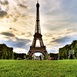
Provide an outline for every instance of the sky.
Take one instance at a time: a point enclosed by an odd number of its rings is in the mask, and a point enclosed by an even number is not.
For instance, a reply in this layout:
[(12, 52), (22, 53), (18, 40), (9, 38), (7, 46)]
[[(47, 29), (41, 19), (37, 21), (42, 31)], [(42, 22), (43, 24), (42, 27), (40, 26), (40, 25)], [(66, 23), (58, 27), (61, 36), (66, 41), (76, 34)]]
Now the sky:
[[(0, 44), (4, 44), (3, 43), (10, 47), (12, 47), (15, 49), (12, 51), (19, 53), (27, 53), (29, 50), (33, 40), (33, 36), (35, 32), (36, 16), (36, 6), (37, 0), (0, 0)], [(77, 0), (39, 0), (40, 6), (40, 20), (41, 32), (43, 36), (44, 45), (45, 45), (48, 52), (49, 53), (58, 53), (59, 48), (60, 48), (66, 45), (67, 44), (71, 44), (73, 40), (77, 40)]]

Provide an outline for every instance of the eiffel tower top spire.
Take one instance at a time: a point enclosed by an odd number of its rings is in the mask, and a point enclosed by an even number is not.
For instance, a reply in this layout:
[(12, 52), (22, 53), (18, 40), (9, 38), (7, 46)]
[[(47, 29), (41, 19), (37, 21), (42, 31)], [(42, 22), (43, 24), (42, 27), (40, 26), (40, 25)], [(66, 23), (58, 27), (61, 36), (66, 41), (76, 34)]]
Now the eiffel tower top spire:
[(37, 0), (37, 4), (38, 3), (40, 2)]
[(37, 0), (36, 9), (36, 24), (35, 33), (41, 33), (40, 26), (40, 22), (39, 9), (40, 5), (38, 0)]

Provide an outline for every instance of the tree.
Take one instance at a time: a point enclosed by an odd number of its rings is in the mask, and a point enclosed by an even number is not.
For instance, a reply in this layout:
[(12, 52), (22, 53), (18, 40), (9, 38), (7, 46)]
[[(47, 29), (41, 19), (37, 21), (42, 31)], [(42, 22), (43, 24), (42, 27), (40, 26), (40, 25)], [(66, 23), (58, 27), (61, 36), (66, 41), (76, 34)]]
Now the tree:
[(14, 58), (13, 49), (14, 48), (9, 47), (4, 44), (0, 44), (0, 59), (13, 59)]
[(61, 48), (59, 48), (59, 58), (62, 59), (68, 59), (69, 56), (70, 60), (72, 58), (77, 58), (77, 40), (74, 40), (72, 43)]

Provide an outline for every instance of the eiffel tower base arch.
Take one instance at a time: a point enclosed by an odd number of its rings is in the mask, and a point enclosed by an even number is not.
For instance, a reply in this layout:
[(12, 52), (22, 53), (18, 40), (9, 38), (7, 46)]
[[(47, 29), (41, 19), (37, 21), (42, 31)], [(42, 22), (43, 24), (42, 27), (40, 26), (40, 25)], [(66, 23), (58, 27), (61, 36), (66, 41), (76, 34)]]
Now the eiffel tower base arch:
[(38, 52), (43, 54), (45, 60), (48, 54), (46, 50), (46, 47), (45, 46), (39, 47), (34, 47), (30, 46), (30, 49), (27, 55), (28, 55), (28, 58), (31, 59), (33, 54)]

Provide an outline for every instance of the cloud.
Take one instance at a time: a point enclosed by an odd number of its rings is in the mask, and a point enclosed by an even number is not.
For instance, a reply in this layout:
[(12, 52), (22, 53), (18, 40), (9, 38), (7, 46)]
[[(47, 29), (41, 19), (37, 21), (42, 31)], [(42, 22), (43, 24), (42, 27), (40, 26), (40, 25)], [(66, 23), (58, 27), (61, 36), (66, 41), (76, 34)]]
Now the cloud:
[(55, 42), (59, 44), (64, 44), (69, 43), (76, 39), (77, 39), (77, 35), (72, 35), (70, 36), (66, 36), (56, 39), (52, 41), (51, 40), (51, 44), (53, 42)]
[(24, 35), (27, 37), (31, 37), (32, 35), (32, 33), (30, 32), (28, 32)]
[(44, 37), (47, 38), (47, 37), (53, 40), (58, 38), (62, 38), (63, 37), (72, 35), (76, 34), (76, 30), (75, 32), (74, 30), (69, 28), (70, 29), (64, 29), (60, 30), (62, 29), (58, 30), (55, 30), (47, 31), (47, 34), (45, 31)]
[(6, 0), (2, 0), (4, 1), (0, 1), (0, 4), (4, 5), (8, 5), (10, 3)]
[[(29, 47), (28, 44), (28, 43), (32, 41), (28, 39), (20, 39), (16, 37), (12, 39), (8, 38), (8, 40), (4, 40), (2, 41), (2, 38), (0, 41), (5, 43), (6, 44), (9, 46), (13, 47), (14, 48), (25, 48), (27, 51)], [(13, 40), (14, 39), (16, 40)]]
[(7, 12), (5, 11), (0, 10), (0, 17), (3, 17), (7, 15)]
[(27, 32), (23, 30), (24, 31), (20, 31), (15, 28), (10, 27), (9, 30), (9, 32), (14, 34), (17, 38), (24, 39), (29, 39), (33, 36), (31, 32), (27, 31)]
[(61, 30), (49, 31), (42, 36), (44, 37), (43, 40), (44, 42), (47, 47), (48, 52), (51, 52), (49, 51), (54, 52), (58, 52), (58, 49), (62, 46), (67, 45), (65, 44), (70, 44), (73, 40), (77, 39), (77, 32), (72, 29), (62, 29), (64, 30), (59, 29)]
[(22, 4), (18, 4), (18, 6), (20, 6), (22, 8), (27, 8), (27, 6)]
[(72, 38), (69, 37), (64, 37), (56, 39), (52, 41), (51, 40), (51, 44), (52, 42), (63, 43), (67, 42)]
[(10, 27), (9, 29), (12, 31), (18, 31), (15, 29)]
[(13, 51), (17, 53), (27, 53), (27, 50), (22, 48), (14, 48), (14, 50)]
[(76, 15), (77, 10), (76, 6), (77, 8), (77, 3), (76, 5), (77, 1), (77, 0), (70, 0), (70, 2), (66, 0), (62, 0), (61, 2), (62, 4), (61, 5), (63, 10), (67, 10), (64, 12), (70, 13), (68, 14)]
[[(18, 42), (18, 44), (21, 43), (20, 46), (21, 44), (26, 44), (32, 41), (28, 39), (19, 39), (19, 38), (16, 38), (16, 40)], [(24, 42), (22, 43), (22, 42)], [(23, 45), (23, 46), (25, 46)]]
[(7, 32), (3, 32), (0, 34), (10, 37), (14, 37), (16, 36), (12, 33)]

